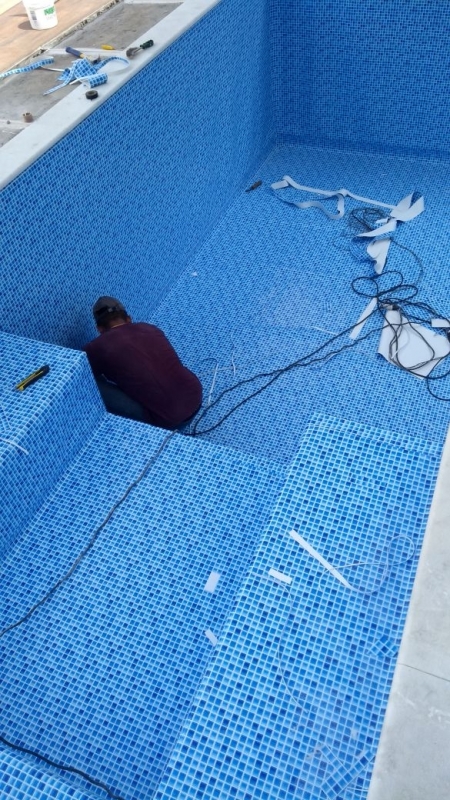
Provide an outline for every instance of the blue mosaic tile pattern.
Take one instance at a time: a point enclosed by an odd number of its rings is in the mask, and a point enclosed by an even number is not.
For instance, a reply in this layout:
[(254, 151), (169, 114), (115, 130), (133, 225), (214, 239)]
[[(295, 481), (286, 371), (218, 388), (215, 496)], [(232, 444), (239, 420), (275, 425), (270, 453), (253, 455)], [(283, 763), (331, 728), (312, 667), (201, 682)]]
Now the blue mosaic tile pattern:
[(118, 295), (134, 318), (146, 319), (171, 286), (246, 179), (266, 153), (270, 139), (269, 37), (265, 4), (258, 0), (227, 0), (216, 7), (0, 194), (2, 226), (0, 313), (4, 331), (79, 348), (94, 334), (90, 310), (98, 295)]
[(450, 5), (440, 0), (416, 0), (412, 2), (341, 0), (270, 0), (272, 89), (275, 126), (278, 137), (296, 139), (306, 144), (378, 152), (448, 157), (450, 151), (448, 133), (450, 118), (446, 77), (450, 68), (450, 55), (446, 36), (450, 23)]
[[(172, 439), (152, 469), (104, 528), (95, 546), (66, 585), (24, 625), (6, 634), (0, 641), (1, 674), (0, 685), (1, 733), (8, 739), (89, 773), (129, 800), (149, 800), (157, 786), (213, 648), (204, 631), (209, 629), (217, 636), (248, 568), (285, 478), (284, 470), (274, 464), (179, 435)], [(4, 562), (0, 577), (0, 629), (18, 619), (64, 574), (107, 513), (157, 449), (167, 432), (108, 415)], [(215, 593), (205, 592), (204, 585), (213, 570), (221, 576)], [(90, 787), (81, 780), (62, 772), (63, 780), (81, 789)], [(104, 798), (103, 791), (89, 789)]]
[[(353, 326), (367, 303), (350, 289), (356, 275), (373, 275), (373, 266), (352, 256), (347, 218), (332, 222), (316, 209), (299, 210), (277, 200), (269, 185), (286, 173), (305, 185), (326, 189), (342, 187), (382, 202), (395, 203), (417, 188), (425, 195), (426, 210), (420, 217), (400, 227), (396, 235), (398, 243), (414, 250), (423, 261), (423, 277), (419, 277), (419, 267), (411, 254), (392, 245), (386, 269), (402, 271), (406, 282), (418, 282), (418, 299), (431, 303), (442, 315), (450, 315), (447, 225), (450, 197), (450, 164), (376, 155), (347, 153), (287, 145), (275, 149), (254, 176), (263, 180), (263, 186), (249, 194), (242, 192), (154, 315), (183, 357), (201, 376), (207, 403), (217, 363), (219, 368), (211, 399), (243, 378), (286, 365), (322, 345), (333, 334)], [(323, 364), (291, 372), (241, 409), (208, 437), (212, 441), (289, 463), (298, 448), (304, 428), (313, 413), (320, 411), (414, 436), (418, 433), (431, 441), (442, 442), (450, 417), (449, 403), (432, 399), (422, 381), (388, 364), (377, 352), (379, 333), (375, 333), (366, 341), (357, 340), (353, 349)], [(214, 423), (244, 396), (238, 389), (209, 414), (201, 428)], [(450, 382), (441, 388), (450, 398)], [(336, 346), (351, 343), (345, 335)], [(359, 204), (349, 202), (348, 210)]]
[[(119, 510), (73, 578), (30, 621), (0, 640), (0, 731), (13, 740), (98, 777), (128, 800), (209, 798), (249, 800), (354, 800), (366, 796), (449, 413), (448, 405), (431, 399), (422, 383), (376, 357), (376, 336), (326, 363), (288, 374), (200, 441), (176, 435), (145, 480)], [(289, 363), (357, 320), (364, 304), (349, 289), (355, 275), (372, 274), (370, 265), (354, 260), (345, 222), (333, 223), (316, 211), (301, 212), (280, 203), (267, 187), (285, 173), (310, 186), (347, 189), (392, 203), (417, 188), (426, 196), (426, 213), (398, 230), (398, 244), (414, 249), (425, 263), (419, 297), (449, 315), (448, 226), (450, 187), (447, 92), (443, 81), (449, 58), (442, 33), (450, 18), (448, 6), (435, 0), (405, 4), (276, 0), (225, 0), (0, 195), (2, 229), (0, 312), (5, 330), (77, 348), (94, 334), (89, 308), (98, 294), (118, 294), (134, 317), (160, 323), (186, 363), (201, 375), (207, 404), (238, 380)], [(66, 571), (104, 516), (166, 436), (162, 431), (105, 415), (83, 355), (2, 334), (1, 433), (30, 452), (0, 442), (0, 465), (5, 498), (0, 515), (0, 627), (17, 619)], [(0, 748), (0, 794), (14, 798), (81, 798), (106, 795), (80, 779)], [(344, 589), (286, 535), (292, 526), (357, 585), (375, 587), (385, 572), (386, 553), (394, 564), (380, 591), (368, 597)], [(45, 361), (52, 365), (50, 375), (18, 397), (12, 384)], [(417, 281), (417, 262), (393, 246), (388, 266)], [(291, 589), (266, 579), (269, 566), (292, 576)], [(212, 425), (243, 395), (238, 390), (207, 418)], [(212, 570), (221, 574), (217, 592), (208, 594), (203, 587)], [(262, 540), (261, 536), (294, 456), (289, 478)], [(417, 555), (405, 564), (411, 546), (397, 535), (412, 537)], [(259, 177), (264, 186), (248, 194), (241, 190)], [(220, 638), (215, 650), (204, 634), (207, 628)], [(280, 145), (267, 157), (275, 131)], [(349, 151), (392, 152), (397, 157)]]
[[(227, 798), (277, 800), (320, 800), (354, 800), (365, 797), (396, 661), (390, 653), (373, 653), (373, 645), (384, 637), (399, 643), (439, 462), (439, 446), (369, 427), (318, 415), (308, 427), (269, 524), (216, 648), (216, 655), (195, 698), (193, 717), (187, 720), (171, 759), (168, 776), (156, 794), (157, 800)], [(368, 591), (382, 587), (370, 596), (348, 590), (288, 535), (293, 528), (353, 584)], [(284, 587), (267, 576), (272, 567), (293, 579), (291, 587)], [(387, 552), (391, 566), (383, 583)]]
[[(0, 507), (0, 560), (19, 534), (28, 523), (58, 479), (94, 430), (105, 411), (89, 368), (85, 355), (78, 352), (0, 333), (0, 347), (2, 356), (0, 362), (0, 469), (2, 489), (2, 501)], [(44, 364), (51, 366), (49, 374), (22, 392), (14, 388), (17, 383)]]
[(79, 790), (66, 784), (57, 777), (51, 775), (22, 754), (18, 757), (8, 750), (3, 750), (0, 744), (0, 786), (3, 797), (9, 800), (50, 800), (91, 800), (96, 796), (88, 792)]

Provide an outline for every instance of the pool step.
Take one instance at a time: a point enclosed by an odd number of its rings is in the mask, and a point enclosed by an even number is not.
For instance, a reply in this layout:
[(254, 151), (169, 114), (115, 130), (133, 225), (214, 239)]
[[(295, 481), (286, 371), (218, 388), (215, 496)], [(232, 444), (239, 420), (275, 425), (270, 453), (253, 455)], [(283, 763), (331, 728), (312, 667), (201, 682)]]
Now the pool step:
[[(440, 446), (319, 414), (308, 426), (248, 575), (222, 633), (212, 662), (195, 697), (193, 715), (187, 720), (171, 758), (168, 772), (156, 795), (157, 800), (224, 797), (297, 798), (308, 800), (363, 797), (368, 787), (412, 585), (439, 462)], [(328, 563), (334, 566), (353, 588), (349, 589), (289, 534), (293, 529)], [(276, 581), (268, 575), (273, 568), (286, 577)]]
[[(94, 546), (67, 583), (25, 623), (0, 639), (2, 678), (0, 690), (1, 732), (9, 739), (91, 775), (128, 800), (148, 800), (157, 787), (205, 669), (214, 652), (213, 639), (219, 637), (286, 477), (280, 465), (177, 434), (169, 441), (143, 480), (134, 488), (100, 534)], [(0, 579), (0, 629), (20, 618), (65, 574), (103, 520), (162, 445), (168, 433), (143, 424), (107, 415), (3, 562)], [(62, 779), (79, 788), (78, 778), (67, 775)]]
[[(105, 415), (105, 410), (101, 401), (85, 355), (78, 351), (10, 335), (0, 332), (0, 347), (2, 355), (0, 366), (0, 481), (2, 488), (2, 501), (0, 505), (0, 561), (14, 543), (15, 539), (30, 521), (58, 480)], [(18, 391), (15, 387), (21, 379), (25, 378), (43, 365), (50, 365), (49, 373), (23, 391)]]
[(33, 800), (78, 800), (91, 800), (99, 796), (85, 789), (79, 790), (67, 784), (63, 778), (47, 769), (45, 764), (39, 763), (34, 759), (21, 753), (17, 754), (1, 745), (0, 750), (0, 784), (1, 796), (13, 800), (28, 797)]

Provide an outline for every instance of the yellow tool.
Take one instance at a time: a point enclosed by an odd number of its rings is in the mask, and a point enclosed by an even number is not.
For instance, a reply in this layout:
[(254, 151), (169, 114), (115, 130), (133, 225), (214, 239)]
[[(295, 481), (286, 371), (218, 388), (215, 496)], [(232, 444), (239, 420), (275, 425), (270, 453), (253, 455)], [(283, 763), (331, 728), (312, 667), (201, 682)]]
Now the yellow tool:
[(17, 390), (22, 391), (35, 382), (49, 373), (50, 369), (49, 365), (44, 365), (19, 382), (15, 387)]
[(107, 44), (103, 44), (102, 46), (101, 44), (101, 49), (106, 50), (114, 51), (112, 50), (116, 49), (111, 45)]

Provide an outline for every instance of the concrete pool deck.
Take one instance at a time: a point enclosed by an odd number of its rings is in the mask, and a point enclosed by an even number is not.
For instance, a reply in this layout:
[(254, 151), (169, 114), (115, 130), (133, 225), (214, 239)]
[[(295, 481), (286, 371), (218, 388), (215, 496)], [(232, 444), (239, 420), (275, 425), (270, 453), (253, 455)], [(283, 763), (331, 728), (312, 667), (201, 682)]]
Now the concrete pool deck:
[[(182, 4), (183, 0), (149, 0), (137, 3), (120, 0), (81, 0), (75, 4), (67, 0), (57, 0), (58, 25), (50, 29), (39, 31), (31, 29), (23, 4), (19, 2), (10, 8), (0, 6), (0, 72), (33, 62), (37, 57), (55, 56), (54, 67), (62, 69), (72, 65), (73, 57), (64, 52), (66, 46), (71, 46), (82, 51), (92, 49), (106, 58), (110, 55), (125, 55), (124, 51), (135, 41)], [(30, 73), (12, 76), (1, 81), (0, 86), (0, 148), (28, 126), (23, 120), (23, 114), (28, 111), (36, 121), (61, 100), (75, 91), (79, 84), (62, 88), (54, 94), (44, 96), (44, 92), (56, 84), (57, 73), (39, 70)], [(101, 44), (111, 44), (117, 52), (100, 51)]]
[(42, 30), (32, 30), (26, 11), (22, 2), (15, 3), (7, 2), (0, 5), (1, 24), (0, 29), (0, 72), (5, 71), (23, 62), (55, 39), (59, 39), (90, 16), (112, 5), (113, 0), (77, 0), (76, 4), (69, 0), (56, 0), (56, 10), (59, 24), (53, 28)]

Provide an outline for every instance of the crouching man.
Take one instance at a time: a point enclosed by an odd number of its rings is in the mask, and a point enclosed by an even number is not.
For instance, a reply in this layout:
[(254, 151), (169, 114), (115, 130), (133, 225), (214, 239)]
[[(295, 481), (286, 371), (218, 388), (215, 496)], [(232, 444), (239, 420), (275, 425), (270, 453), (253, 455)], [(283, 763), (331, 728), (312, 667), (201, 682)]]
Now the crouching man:
[(122, 304), (116, 298), (104, 296), (98, 299), (93, 308), (93, 314), (99, 336), (84, 347), (85, 351), (105, 405), (109, 412), (170, 430), (180, 428), (190, 420), (200, 408), (202, 400), (202, 386), (196, 375), (184, 367), (172, 346), (162, 331), (154, 325), (143, 323), (134, 323)]

